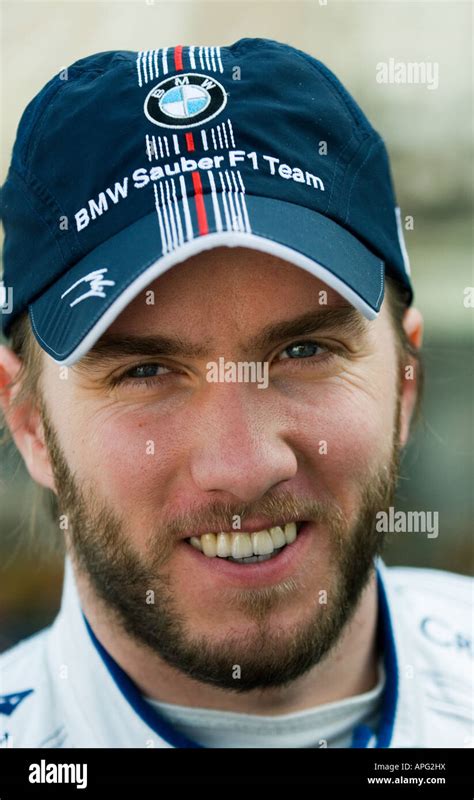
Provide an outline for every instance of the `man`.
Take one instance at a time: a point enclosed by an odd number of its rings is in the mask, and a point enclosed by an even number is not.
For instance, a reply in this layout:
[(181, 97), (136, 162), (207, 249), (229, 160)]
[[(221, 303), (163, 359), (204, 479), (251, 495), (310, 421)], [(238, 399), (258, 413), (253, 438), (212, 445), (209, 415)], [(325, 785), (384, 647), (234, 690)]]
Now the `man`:
[(173, 47), (141, 52), (103, 52), (83, 59), (49, 82), (23, 113), (3, 195), (6, 288), (12, 287), (12, 310), (2, 318), (13, 347), (1, 347), (2, 404), (7, 423), (33, 480), (57, 496), (57, 526), (68, 550), (62, 608), (54, 624), (2, 656), (2, 737), (17, 747), (378, 747), (464, 746), (470, 733), (467, 637), (468, 579), (428, 570), (386, 569), (380, 557), (384, 536), (376, 519), (392, 505), (401, 449), (406, 444), (420, 389), (421, 316), (413, 306), (408, 264), (384, 144), (335, 76), (309, 55), (273, 40), (243, 39), (229, 47)]

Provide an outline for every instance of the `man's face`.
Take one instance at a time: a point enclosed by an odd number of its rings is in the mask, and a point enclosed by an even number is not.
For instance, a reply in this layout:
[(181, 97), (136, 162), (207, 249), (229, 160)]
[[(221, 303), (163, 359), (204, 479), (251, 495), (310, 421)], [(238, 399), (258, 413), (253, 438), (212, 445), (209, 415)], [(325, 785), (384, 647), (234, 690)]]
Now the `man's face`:
[[(125, 309), (102, 338), (158, 336), (179, 341), (180, 351), (158, 343), (148, 355), (127, 354), (100, 361), (87, 357), (61, 379), (60, 368), (48, 358), (43, 375), (44, 424), (54, 472), (60, 512), (68, 516), (67, 542), (79, 569), (118, 622), (133, 638), (185, 673), (203, 681), (238, 691), (287, 684), (325, 657), (354, 611), (381, 543), (373, 525), (376, 512), (391, 505), (397, 470), (399, 417), (397, 356), (387, 308), (370, 324), (324, 283), (283, 260), (244, 248), (220, 248), (193, 257), (158, 278)], [(204, 555), (187, 540), (199, 532), (238, 534), (239, 525), (257, 530), (293, 521), (305, 522), (294, 541), (270, 559), (247, 565)], [(221, 358), (226, 362), (268, 362), (269, 385), (261, 390), (255, 382), (209, 382), (207, 365)], [(305, 325), (295, 322), (308, 314)]]

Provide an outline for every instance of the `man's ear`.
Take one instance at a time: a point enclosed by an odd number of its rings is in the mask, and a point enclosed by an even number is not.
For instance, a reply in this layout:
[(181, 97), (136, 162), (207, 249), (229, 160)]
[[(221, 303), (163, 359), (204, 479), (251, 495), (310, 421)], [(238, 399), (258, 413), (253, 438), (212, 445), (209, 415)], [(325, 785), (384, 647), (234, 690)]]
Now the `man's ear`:
[(44, 437), (44, 432), (40, 412), (34, 396), (15, 406), (12, 401), (17, 397), (20, 388), (18, 384), (10, 386), (19, 373), (22, 363), (16, 354), (8, 347), (0, 344), (0, 404), (2, 408), (4, 417), (14, 441), (33, 480), (42, 486), (55, 491), (54, 479), (50, 460)]
[[(400, 435), (400, 444), (403, 448), (408, 441), (409, 435), (410, 423), (416, 402), (417, 394), (419, 388), (417, 378), (417, 365), (414, 357), (408, 356), (407, 363), (403, 370), (401, 381), (401, 402)], [(405, 313), (403, 320), (403, 326), (408, 339), (415, 349), (420, 349), (423, 337), (423, 318), (420, 311), (415, 308), (408, 308)]]

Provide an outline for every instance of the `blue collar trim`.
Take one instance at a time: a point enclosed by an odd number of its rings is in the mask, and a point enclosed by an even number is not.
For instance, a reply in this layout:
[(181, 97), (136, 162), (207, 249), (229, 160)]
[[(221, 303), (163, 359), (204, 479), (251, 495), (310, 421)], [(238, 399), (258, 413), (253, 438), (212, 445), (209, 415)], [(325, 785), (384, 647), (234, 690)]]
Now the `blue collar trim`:
[[(392, 737), (396, 713), (398, 696), (398, 669), (395, 644), (387, 597), (381, 576), (377, 569), (378, 606), (379, 610), (377, 635), (380, 647), (384, 654), (386, 680), (380, 725), (374, 747), (389, 748)], [(144, 698), (136, 685), (105, 649), (94, 633), (83, 611), (82, 614), (85, 625), (93, 644), (119, 690), (138, 716), (156, 733), (172, 747), (206, 749), (200, 745), (174, 729)], [(359, 725), (354, 730), (351, 748), (366, 748), (375, 734), (367, 725)]]
[(363, 724), (355, 727), (351, 748), (367, 748), (371, 739), (375, 740), (372, 746), (376, 748), (388, 748), (392, 739), (398, 703), (398, 695), (399, 673), (395, 642), (388, 600), (380, 572), (377, 568), (378, 612), (377, 636), (379, 652), (383, 652), (386, 677), (386, 683), (384, 691), (379, 728), (377, 732), (371, 730), (368, 726)]
[(173, 747), (178, 748), (201, 748), (203, 747), (179, 733), (162, 718), (158, 713), (144, 698), (136, 685), (105, 649), (95, 635), (83, 612), (81, 612), (87, 629), (93, 643), (116, 685), (135, 712), (152, 730)]

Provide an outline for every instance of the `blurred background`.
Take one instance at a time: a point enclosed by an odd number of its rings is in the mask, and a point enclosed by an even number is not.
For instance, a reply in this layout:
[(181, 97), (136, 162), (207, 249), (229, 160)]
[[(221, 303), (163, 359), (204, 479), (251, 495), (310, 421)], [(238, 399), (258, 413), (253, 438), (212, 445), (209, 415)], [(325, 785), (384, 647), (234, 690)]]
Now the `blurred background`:
[[(468, 2), (343, 2), (335, 0), (252, 2), (151, 1), (99, 2), (1, 2), (1, 182), (5, 181), (18, 122), (27, 103), (54, 74), (89, 53), (112, 49), (142, 50), (173, 45), (227, 45), (245, 36), (275, 38), (304, 50), (323, 61), (339, 77), (387, 143), (401, 216), (414, 219), (404, 233), (412, 267), (416, 303), (425, 317), (425, 347), (426, 390), (422, 418), (404, 455), (396, 509), (439, 512), (439, 538), (414, 533), (392, 534), (385, 553), (386, 563), (434, 568), (470, 574), (473, 566), (473, 463), (473, 309), (464, 306), (464, 289), (474, 286), (472, 258), (473, 116), (472, 69), (472, 4)], [(39, 488), (32, 483), (14, 449), (0, 449), (0, 651), (49, 623), (58, 611), (62, 579), (62, 555), (51, 547), (55, 537)], [(438, 87), (429, 89), (427, 84), (377, 83), (377, 64), (398, 61), (438, 64)]]

